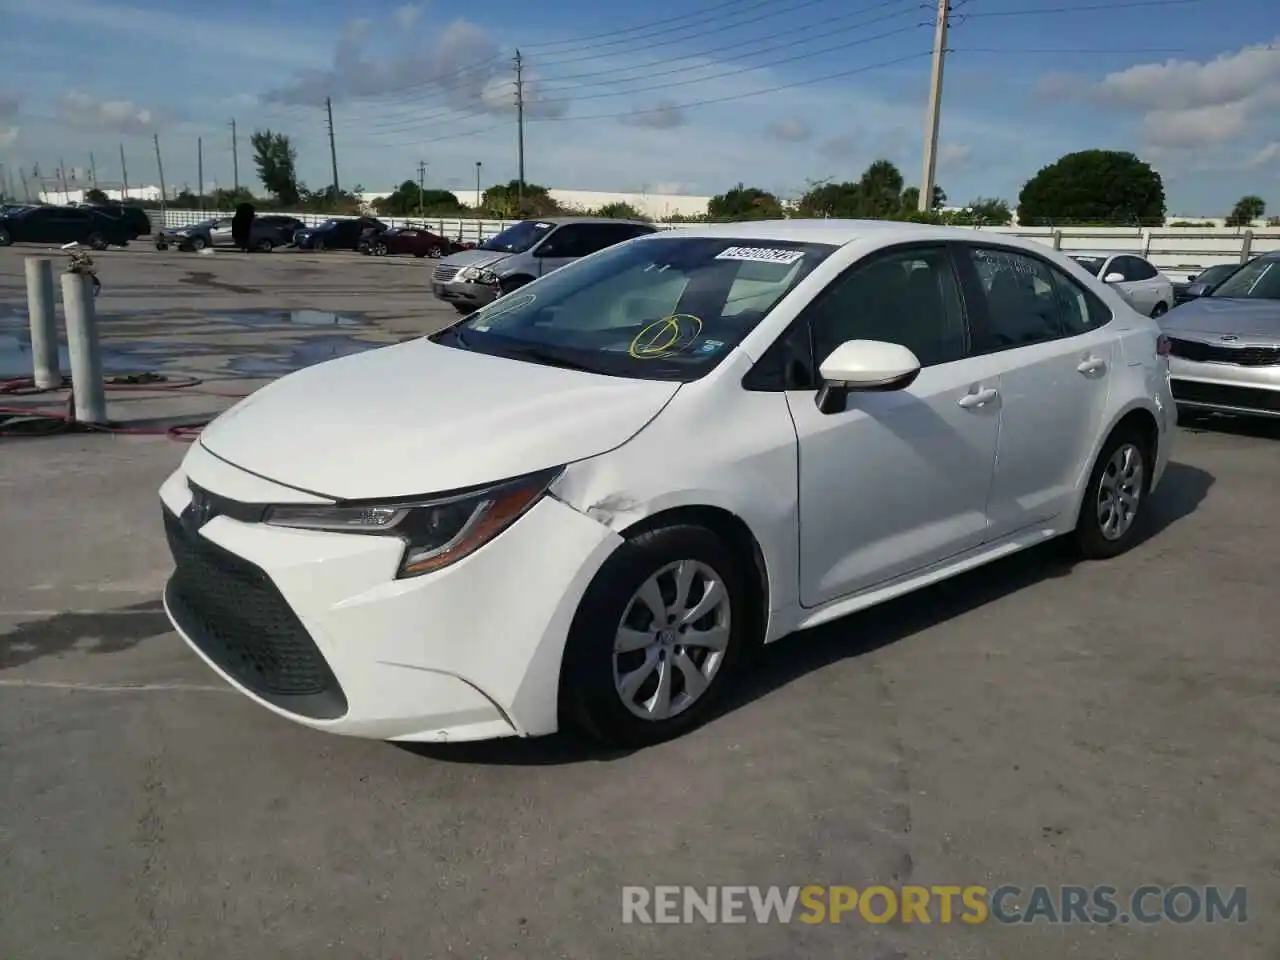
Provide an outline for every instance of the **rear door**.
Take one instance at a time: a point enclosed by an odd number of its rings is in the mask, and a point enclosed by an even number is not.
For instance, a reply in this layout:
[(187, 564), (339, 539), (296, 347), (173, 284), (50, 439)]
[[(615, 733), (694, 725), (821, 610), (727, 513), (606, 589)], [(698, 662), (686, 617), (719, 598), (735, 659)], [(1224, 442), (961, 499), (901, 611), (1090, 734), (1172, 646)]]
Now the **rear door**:
[(992, 358), (998, 367), (1000, 386), (1000, 429), (995, 471), (987, 511), (992, 524), (991, 534), (995, 539), (1055, 518), (1073, 506), (1082, 471), (1091, 469), (1090, 456), (1106, 416), (1115, 350), (1110, 309), (1086, 288), (1038, 254), (993, 245), (958, 243), (957, 260), (970, 309), (974, 352)]

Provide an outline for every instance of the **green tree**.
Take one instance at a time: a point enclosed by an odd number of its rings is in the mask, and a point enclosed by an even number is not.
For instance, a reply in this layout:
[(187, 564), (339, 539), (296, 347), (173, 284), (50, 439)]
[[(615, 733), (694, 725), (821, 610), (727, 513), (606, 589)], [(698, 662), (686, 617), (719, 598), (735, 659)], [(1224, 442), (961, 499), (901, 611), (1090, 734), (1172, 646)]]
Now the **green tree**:
[(1163, 224), (1166, 210), (1164, 186), (1159, 173), (1132, 153), (1095, 149), (1068, 154), (1037, 172), (1023, 187), (1019, 195), (1018, 218), (1020, 225), (1029, 226), (1080, 223), (1111, 223), (1157, 226)]
[(391, 194), (373, 200), (373, 207), (380, 215), (396, 217), (437, 216), (456, 216), (468, 210), (451, 191), (436, 189), (424, 189), (420, 191), (418, 183), (411, 180), (405, 180)]
[[(909, 212), (918, 212), (919, 196), (919, 187), (912, 186), (904, 189), (901, 195), (901, 202), (903, 210)], [(936, 211), (940, 210), (946, 203), (947, 197), (945, 191), (939, 186), (935, 185), (933, 192), (933, 202), (930, 209)]]
[(999, 199), (976, 198), (961, 210), (946, 213), (943, 218), (945, 222), (960, 226), (1007, 226), (1012, 222), (1013, 214), (1006, 201)]
[(646, 219), (638, 209), (626, 202), (617, 202), (603, 205), (594, 212), (595, 216), (621, 219), (642, 220)]
[(781, 203), (774, 194), (755, 187), (747, 187), (740, 183), (725, 193), (713, 197), (708, 204), (708, 216), (714, 220), (733, 220), (776, 219), (782, 216)]
[(813, 185), (797, 202), (797, 211), (802, 217), (861, 218), (864, 214), (863, 197), (859, 183), (846, 181), (837, 183), (827, 182)]
[(254, 161), (260, 181), (282, 206), (296, 206), (300, 200), (302, 188), (298, 180), (296, 169), (297, 153), (291, 139), (288, 135), (267, 129), (253, 132), (250, 139)]
[(213, 192), (208, 199), (211, 206), (216, 210), (227, 211), (233, 210), (241, 203), (260, 205), (261, 201), (254, 197), (250, 190), (244, 187), (236, 189), (221, 188)]
[(106, 193), (100, 189), (95, 187), (87, 191), (85, 195), (85, 202), (93, 204), (104, 204), (110, 202)]
[(901, 173), (893, 163), (883, 158), (870, 164), (858, 182), (859, 191), (862, 196), (863, 217), (871, 218), (888, 218), (901, 210), (904, 181)]
[(508, 183), (493, 186), (484, 191), (481, 204), (484, 211), (499, 218), (549, 216), (561, 212), (560, 206), (551, 196), (548, 188), (537, 184), (526, 182), (523, 187), (523, 197), (522, 201), (519, 180), (513, 180)]
[(1257, 195), (1246, 195), (1237, 201), (1225, 222), (1227, 227), (1245, 227), (1250, 225), (1256, 220), (1262, 219), (1265, 213), (1266, 207), (1265, 201)]

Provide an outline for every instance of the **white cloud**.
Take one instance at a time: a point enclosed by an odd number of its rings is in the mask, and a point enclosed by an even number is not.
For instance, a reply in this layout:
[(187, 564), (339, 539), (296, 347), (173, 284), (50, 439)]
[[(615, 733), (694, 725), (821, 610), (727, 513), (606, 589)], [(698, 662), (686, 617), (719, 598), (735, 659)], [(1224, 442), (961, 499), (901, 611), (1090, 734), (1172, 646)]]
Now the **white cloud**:
[(1245, 101), (1238, 101), (1229, 104), (1204, 106), (1179, 109), (1153, 109), (1144, 115), (1141, 128), (1144, 142), (1152, 146), (1172, 148), (1191, 148), (1230, 141), (1248, 132), (1250, 107)]
[(618, 118), (621, 123), (635, 127), (656, 130), (668, 130), (684, 126), (689, 122), (685, 111), (677, 104), (669, 100), (664, 100), (652, 107), (642, 109), (630, 114), (625, 114)]
[(153, 129), (156, 119), (152, 112), (130, 101), (123, 100), (107, 101), (99, 100), (82, 91), (70, 90), (58, 102), (58, 116), (70, 125), (125, 134), (145, 132)]
[(937, 158), (938, 165), (944, 167), (949, 166), (954, 168), (963, 164), (971, 158), (973, 151), (969, 145), (957, 143), (943, 143), (938, 147)]
[(813, 133), (812, 127), (804, 120), (792, 117), (774, 121), (766, 125), (765, 134), (770, 138), (781, 142), (792, 143), (804, 142), (810, 139)]
[(18, 140), (20, 129), (18, 126), (9, 126), (5, 127), (0, 127), (0, 148), (8, 148), (13, 146)]
[(1249, 159), (1249, 165), (1253, 167), (1262, 167), (1280, 164), (1280, 142), (1274, 141), (1264, 145)]
[(407, 31), (415, 27), (419, 20), (423, 11), (422, 6), (418, 4), (406, 4), (394, 10), (394, 17), (398, 27), (403, 31)]

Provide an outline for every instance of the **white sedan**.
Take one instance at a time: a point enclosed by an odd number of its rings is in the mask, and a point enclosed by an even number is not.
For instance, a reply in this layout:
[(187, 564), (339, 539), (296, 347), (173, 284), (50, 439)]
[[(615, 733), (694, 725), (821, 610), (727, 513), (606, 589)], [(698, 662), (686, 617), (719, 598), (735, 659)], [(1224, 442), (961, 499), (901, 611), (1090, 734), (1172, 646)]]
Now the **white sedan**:
[(1070, 256), (1090, 273), (1112, 286), (1138, 311), (1152, 318), (1159, 318), (1176, 304), (1173, 282), (1143, 257), (1132, 254), (1073, 251)]
[(1155, 324), (1065, 256), (1007, 236), (888, 222), (790, 221), (697, 226), (631, 240), (559, 269), (433, 336), (315, 365), (268, 385), (215, 420), (159, 492), (175, 568), (164, 598), (174, 626), (211, 668), (253, 700), (293, 721), (334, 733), (393, 740), (446, 741), (549, 734), (569, 722), (615, 744), (641, 745), (681, 733), (704, 718), (755, 648), (1054, 538), (1069, 537), (1085, 557), (1110, 558), (1134, 544), (1138, 519), (1168, 460), (1175, 417), (1166, 353)]

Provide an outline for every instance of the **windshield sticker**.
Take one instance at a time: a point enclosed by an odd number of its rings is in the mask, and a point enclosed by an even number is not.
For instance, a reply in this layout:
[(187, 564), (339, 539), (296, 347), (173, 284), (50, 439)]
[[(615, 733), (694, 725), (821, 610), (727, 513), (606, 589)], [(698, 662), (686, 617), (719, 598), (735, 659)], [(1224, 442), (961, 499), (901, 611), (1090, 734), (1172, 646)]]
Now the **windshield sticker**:
[(699, 344), (696, 352), (703, 354), (712, 354), (720, 351), (724, 346), (723, 341), (708, 339)]
[(535, 302), (537, 295), (530, 293), (503, 298), (494, 302), (492, 306), (485, 308), (477, 315), (471, 329), (480, 332), (485, 332), (494, 321), (526, 307)]
[(726, 249), (716, 256), (716, 260), (731, 260), (772, 263), (782, 265), (791, 265), (803, 258), (805, 252), (785, 249), (754, 247), (734, 246)]
[(549, 223), (541, 222), (537, 222), (535, 225), (536, 228), (541, 229), (549, 229), (552, 225)]
[(663, 359), (688, 351), (700, 335), (703, 325), (700, 318), (689, 314), (677, 314), (662, 318), (647, 325), (634, 337), (628, 349), (629, 355), (635, 359)]

